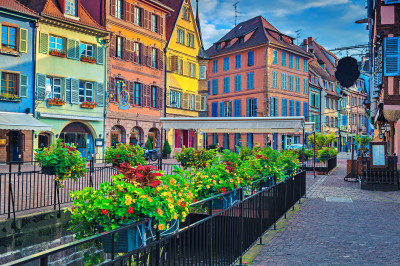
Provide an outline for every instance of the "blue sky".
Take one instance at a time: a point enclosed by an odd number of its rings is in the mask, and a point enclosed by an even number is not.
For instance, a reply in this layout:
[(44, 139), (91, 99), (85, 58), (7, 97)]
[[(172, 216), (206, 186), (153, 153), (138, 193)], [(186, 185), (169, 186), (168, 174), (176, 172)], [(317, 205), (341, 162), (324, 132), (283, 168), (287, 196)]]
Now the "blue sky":
[[(310, 36), (317, 40), (317, 42), (328, 49), (359, 44), (364, 44), (368, 42), (368, 32), (366, 29), (366, 24), (355, 24), (355, 21), (366, 17), (365, 0), (253, 0), (199, 0), (201, 25), (203, 38), (206, 49), (228, 32), (234, 25), (234, 9), (232, 5), (238, 1), (239, 18), (239, 22), (245, 21), (256, 16), (261, 15), (265, 18), (280, 31), (293, 37), (297, 37), (295, 31), (301, 29), (300, 36), (300, 41)], [(191, 0), (195, 9), (196, 4), (196, 0)]]

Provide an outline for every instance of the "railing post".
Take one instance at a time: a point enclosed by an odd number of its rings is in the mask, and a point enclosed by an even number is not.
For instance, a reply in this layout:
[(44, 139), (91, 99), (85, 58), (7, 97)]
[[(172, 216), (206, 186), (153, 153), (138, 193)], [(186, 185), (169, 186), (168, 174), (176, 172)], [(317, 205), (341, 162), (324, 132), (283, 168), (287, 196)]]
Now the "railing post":
[[(277, 213), (277, 205), (276, 207), (277, 199), (277, 188), (276, 186), (272, 188), (275, 190), (273, 190), (274, 196), (274, 230), (276, 230)], [(275, 185), (276, 183), (276, 174), (274, 174), (274, 175)]]
[[(258, 245), (264, 245), (262, 241), (263, 231), (263, 192), (262, 192), (257, 196), (259, 196), (259, 200), (260, 200), (259, 204), (259, 208), (260, 224), (260, 232), (261, 236)], [(260, 191), (262, 191), (262, 181), (260, 181)]]
[(57, 196), (56, 195), (57, 191), (56, 193), (57, 187), (57, 181), (54, 181), (54, 198), (53, 207), (55, 211), (56, 209), (56, 198)]
[(287, 187), (286, 176), (284, 181), (285, 187), (285, 197), (284, 201), (285, 209), (284, 219), (287, 219), (287, 193), (288, 195), (287, 191)]
[(243, 208), (244, 194), (243, 187), (241, 187), (240, 190), (240, 201), (241, 199), (240, 208), (240, 245), (240, 252), (241, 252), (239, 265), (243, 265), (243, 259), (242, 255), (243, 251), (244, 231), (244, 219), (243, 214), (244, 210)]
[(94, 155), (93, 153), (90, 161), (89, 179), (89, 186), (92, 187), (93, 187), (93, 184), (92, 173), (94, 173)]
[(160, 265), (161, 253), (160, 255), (161, 251), (161, 243), (160, 238), (161, 240), (160, 233), (160, 232), (157, 228), (156, 233), (156, 239), (157, 243), (156, 248), (156, 266), (159, 266)]
[(48, 257), (47, 256), (40, 259), (40, 266), (47, 266), (48, 264)]

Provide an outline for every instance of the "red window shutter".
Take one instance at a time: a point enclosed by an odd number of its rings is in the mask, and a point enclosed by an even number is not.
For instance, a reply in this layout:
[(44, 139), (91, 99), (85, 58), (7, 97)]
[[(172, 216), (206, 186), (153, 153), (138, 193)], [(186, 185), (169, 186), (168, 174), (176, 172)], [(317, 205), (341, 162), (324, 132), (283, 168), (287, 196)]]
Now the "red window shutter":
[(127, 56), (126, 45), (126, 38), (122, 38), (122, 47), (121, 56), (123, 60), (127, 60)]
[(125, 9), (126, 13), (125, 17), (126, 21), (131, 22), (131, 4), (128, 2), (126, 2), (126, 7)]
[(139, 50), (140, 58), (140, 64), (145, 65), (145, 60), (144, 53), (145, 47), (141, 42), (140, 47), (140, 52)]
[(145, 20), (145, 12), (143, 11), (146, 11), (142, 8), (140, 8), (140, 15), (141, 13), (140, 20), (140, 25), (141, 27), (145, 27), (146, 28), (145, 24), (144, 26)]
[(116, 8), (116, 0), (111, 0), (110, 3), (110, 12), (111, 16), (115, 16)]
[(157, 94), (158, 100), (158, 107), (161, 111), (163, 108), (164, 96), (163, 92), (163, 88), (161, 87), (157, 87), (157, 92), (158, 96)]
[(147, 52), (147, 59), (148, 57), (147, 62), (147, 66), (150, 67), (151, 67), (151, 59), (152, 51), (152, 47), (148, 47)]
[(114, 35), (113, 34), (110, 48), (110, 55), (111, 57), (115, 57), (116, 55), (116, 43), (117, 37), (118, 36)]
[(130, 104), (133, 105), (134, 105), (134, 82), (129, 82), (129, 88), (126, 89), (128, 90), (130, 97)]
[(110, 99), (109, 97), (109, 102), (115, 102), (115, 78), (111, 77), (110, 78), (109, 85), (109, 89), (110, 95), (109, 93)]
[(160, 28), (159, 33), (162, 35), (164, 35), (164, 19), (161, 17), (159, 17), (159, 30)]
[(158, 69), (163, 70), (164, 66), (164, 55), (163, 51), (159, 49), (157, 55), (158, 53)]
[(148, 18), (149, 12), (147, 10), (143, 10), (144, 12), (143, 11), (144, 19), (144, 23), (143, 27), (146, 29), (150, 28), (149, 27), (149, 23)]
[(134, 23), (135, 8), (136, 7), (132, 4), (130, 4), (131, 11), (130, 15), (131, 14), (130, 22), (133, 23)]

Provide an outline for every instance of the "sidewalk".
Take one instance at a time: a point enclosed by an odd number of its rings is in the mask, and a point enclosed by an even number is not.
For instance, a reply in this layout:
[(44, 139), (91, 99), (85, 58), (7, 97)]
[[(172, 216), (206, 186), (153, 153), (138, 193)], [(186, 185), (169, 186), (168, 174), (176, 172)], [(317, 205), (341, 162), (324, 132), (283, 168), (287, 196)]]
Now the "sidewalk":
[[(279, 232), (253, 261), (253, 265), (400, 265), (400, 260), (400, 228), (398, 224), (400, 217), (400, 192), (381, 192), (360, 190), (360, 183), (349, 183), (342, 180), (346, 170), (345, 160), (340, 160), (338, 169), (328, 176), (318, 176), (308, 189), (307, 194), (308, 199), (283, 229)], [(312, 178), (308, 174), (307, 183)]]

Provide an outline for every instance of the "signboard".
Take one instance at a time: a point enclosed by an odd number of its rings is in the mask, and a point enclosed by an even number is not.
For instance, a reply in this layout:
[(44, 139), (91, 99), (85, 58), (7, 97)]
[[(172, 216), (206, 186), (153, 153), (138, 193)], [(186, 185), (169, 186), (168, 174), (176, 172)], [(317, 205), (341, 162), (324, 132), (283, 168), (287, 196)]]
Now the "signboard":
[(95, 146), (98, 147), (103, 147), (104, 145), (104, 139), (95, 139)]
[(370, 153), (370, 164), (371, 168), (386, 168), (387, 166), (387, 156), (386, 158), (387, 152), (387, 143), (385, 142), (371, 142), (369, 143), (370, 149), (369, 147)]
[(7, 139), (0, 139), (0, 145), (6, 145), (7, 143)]

